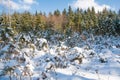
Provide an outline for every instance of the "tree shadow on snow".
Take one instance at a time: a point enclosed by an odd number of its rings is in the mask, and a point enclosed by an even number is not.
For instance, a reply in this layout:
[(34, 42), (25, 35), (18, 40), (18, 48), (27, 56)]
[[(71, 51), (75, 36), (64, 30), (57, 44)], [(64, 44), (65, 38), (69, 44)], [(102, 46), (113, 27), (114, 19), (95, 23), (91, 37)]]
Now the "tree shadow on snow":
[(55, 75), (55, 72), (52, 72), (51, 75), (52, 77), (57, 79), (58, 80), (93, 80), (95, 79), (90, 79), (82, 76), (76, 75), (71, 75), (63, 74), (58, 72), (57, 71)]

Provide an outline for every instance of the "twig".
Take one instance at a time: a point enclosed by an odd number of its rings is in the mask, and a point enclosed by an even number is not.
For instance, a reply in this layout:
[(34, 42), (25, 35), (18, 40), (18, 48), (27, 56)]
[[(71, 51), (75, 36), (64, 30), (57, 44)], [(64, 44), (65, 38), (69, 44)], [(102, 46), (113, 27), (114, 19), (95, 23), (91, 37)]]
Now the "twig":
[(98, 80), (101, 80), (99, 75), (98, 70), (95, 70), (98, 77)]

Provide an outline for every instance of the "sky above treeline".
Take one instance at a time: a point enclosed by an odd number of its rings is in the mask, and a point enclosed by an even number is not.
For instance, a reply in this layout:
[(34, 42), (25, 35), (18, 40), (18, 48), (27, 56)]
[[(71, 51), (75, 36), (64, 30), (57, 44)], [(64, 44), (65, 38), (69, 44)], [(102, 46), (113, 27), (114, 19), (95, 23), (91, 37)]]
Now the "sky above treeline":
[(0, 0), (0, 13), (2, 12), (6, 12), (10, 9), (11, 12), (17, 11), (18, 12), (29, 11), (33, 13), (35, 13), (37, 11), (41, 11), (47, 13), (52, 12), (57, 9), (61, 11), (63, 11), (64, 8), (68, 9), (68, 6), (71, 6), (74, 10), (78, 8), (85, 10), (89, 7), (89, 8), (94, 7), (96, 12), (98, 11), (102, 11), (105, 7), (108, 9), (109, 9), (113, 10), (117, 12), (120, 8), (120, 0)]

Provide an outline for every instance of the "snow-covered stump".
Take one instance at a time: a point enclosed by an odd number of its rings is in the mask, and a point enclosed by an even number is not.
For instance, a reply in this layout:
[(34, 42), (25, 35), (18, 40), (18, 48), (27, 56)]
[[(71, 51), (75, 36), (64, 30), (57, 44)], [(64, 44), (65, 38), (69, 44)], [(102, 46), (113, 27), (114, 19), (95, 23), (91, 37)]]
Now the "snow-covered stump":
[(15, 65), (17, 66), (14, 66), (14, 76), (15, 76), (17, 80), (22, 80), (22, 75), (23, 67), (19, 65)]
[(37, 44), (38, 49), (45, 50), (43, 51), (47, 52), (49, 48), (47, 40), (43, 38), (39, 38), (41, 39), (37, 39), (36, 46)]
[(30, 64), (27, 64), (24, 68), (23, 73), (22, 71), (22, 76), (28, 76), (29, 78), (29, 80), (32, 80), (33, 71), (34, 67)]
[(36, 47), (33, 43), (29, 43), (28, 45), (28, 49), (29, 47), (34, 53), (36, 49)]
[[(53, 73), (55, 78), (56, 78), (56, 76), (57, 74), (55, 70), (56, 70), (56, 67), (54, 62), (50, 62), (46, 65), (45, 69), (47, 69), (45, 71), (47, 72), (41, 75), (44, 77), (48, 78), (50, 77), (47, 75), (45, 74), (49, 73), (50, 75), (51, 71)], [(56, 80), (58, 79), (56, 79), (54, 79)]]
[(31, 54), (30, 56), (34, 57), (35, 55), (36, 48), (35, 44), (31, 43), (30, 44), (29, 42), (28, 47), (32, 53)]

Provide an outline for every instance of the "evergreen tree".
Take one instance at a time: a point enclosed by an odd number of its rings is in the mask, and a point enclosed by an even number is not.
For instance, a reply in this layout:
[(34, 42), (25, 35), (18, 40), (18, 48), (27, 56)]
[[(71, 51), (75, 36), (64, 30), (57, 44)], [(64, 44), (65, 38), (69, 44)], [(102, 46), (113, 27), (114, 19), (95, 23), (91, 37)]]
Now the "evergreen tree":
[(75, 30), (76, 31), (82, 32), (80, 31), (82, 31), (81, 26), (82, 17), (82, 13), (79, 8), (78, 8), (76, 12), (75, 13), (75, 20), (74, 18), (75, 28), (74, 26)]
[(74, 25), (74, 13), (71, 7), (72, 6), (69, 6), (67, 15), (68, 23), (68, 27), (72, 29), (73, 29)]
[(20, 21), (21, 32), (22, 31), (27, 32), (31, 30), (32, 30), (32, 24), (31, 26), (32, 20), (30, 12), (25, 11), (25, 12), (21, 14)]
[[(119, 34), (120, 36), (120, 14), (119, 12), (114, 21), (115, 25), (115, 32)], [(120, 13), (120, 10), (119, 11)]]
[(120, 15), (120, 10), (119, 8), (118, 15), (119, 17)]
[(15, 11), (11, 17), (11, 25), (13, 29), (15, 32), (16, 33), (20, 32), (20, 14), (16, 12)]
[(36, 10), (35, 19), (35, 26), (36, 28), (35, 29), (39, 31), (40, 30), (44, 30), (45, 26), (44, 27), (44, 22), (42, 18), (42, 13), (38, 13)]
[(2, 24), (3, 19), (4, 18), (0, 17), (0, 24)]
[(60, 11), (58, 9), (54, 11), (54, 15), (56, 16), (60, 16)]
[(67, 14), (67, 12), (65, 8), (62, 12), (63, 13), (61, 14), (66, 16)]
[[(35, 32), (42, 31), (43, 31), (47, 29), (51, 29), (56, 31), (60, 31), (64, 33), (68, 32), (66, 31), (68, 30), (76, 32), (78, 32), (82, 33), (82, 31), (86, 30), (90, 32), (96, 31), (94, 32), (97, 34), (103, 34), (103, 35), (107, 33), (114, 34), (115, 34), (115, 32), (119, 33), (119, 25), (120, 9), (117, 15), (115, 11), (107, 10), (106, 8), (101, 12), (95, 13), (95, 11), (94, 7), (88, 9), (84, 11), (81, 9), (79, 9), (79, 8), (74, 11), (72, 9), (70, 5), (68, 9), (69, 10), (64, 9), (61, 14), (60, 11), (58, 9), (56, 10), (52, 13), (51, 12), (47, 15), (44, 13), (35, 11), (37, 12), (35, 14), (29, 13), (31, 12), (26, 11), (22, 13), (15, 12), (11, 14), (11, 27), (13, 28), (14, 32), (18, 32), (16, 33), (22, 32), (37, 31)], [(5, 25), (2, 27), (8, 27), (9, 25), (9, 16), (5, 13), (4, 12), (0, 15), (3, 17), (0, 17), (0, 24)]]
[(62, 31), (65, 33), (66, 32), (68, 20), (67, 19), (67, 12), (65, 8), (62, 13)]

